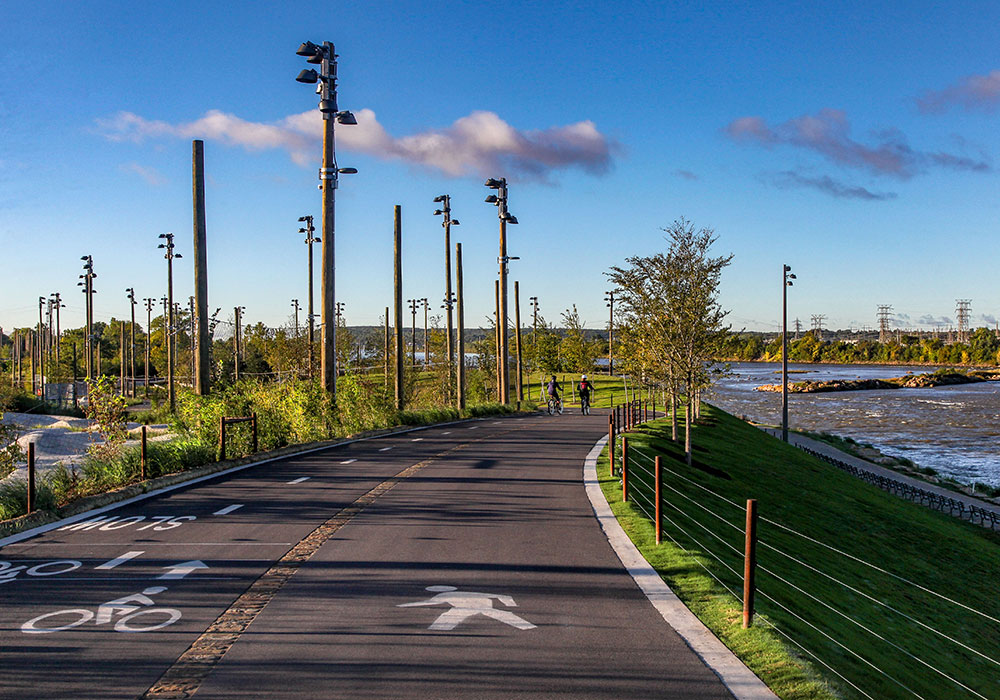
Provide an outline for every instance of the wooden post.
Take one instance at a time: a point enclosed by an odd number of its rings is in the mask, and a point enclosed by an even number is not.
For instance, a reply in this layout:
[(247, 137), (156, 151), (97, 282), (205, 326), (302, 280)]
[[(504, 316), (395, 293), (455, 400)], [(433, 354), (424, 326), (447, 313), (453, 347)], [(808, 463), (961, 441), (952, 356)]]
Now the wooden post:
[(220, 439), (219, 446), (220, 454), (219, 461), (225, 461), (226, 457), (226, 421), (224, 417), (220, 417)]
[(656, 544), (661, 544), (661, 507), (662, 495), (661, 472), (661, 456), (657, 455), (655, 458), (654, 478), (655, 518), (655, 532)]
[(395, 406), (397, 410), (402, 410), (404, 401), (403, 388), (403, 346), (402, 271), (401, 248), (401, 205), (394, 205), (394, 329), (395, 363)]
[(29, 442), (27, 448), (27, 502), (26, 513), (33, 513), (35, 502), (35, 442)]
[(251, 417), (252, 443), (252, 452), (255, 453), (258, 451), (258, 433), (257, 414), (252, 412)]
[(628, 501), (628, 461), (629, 457), (628, 444), (628, 440), (627, 436), (623, 436), (622, 441), (622, 455), (621, 466), (622, 488), (622, 501)]
[(610, 474), (614, 476), (615, 450), (615, 429), (614, 416), (609, 413), (608, 420), (608, 434), (609, 438), (608, 442)]
[(743, 597), (743, 629), (749, 628), (752, 624), (754, 609), (756, 552), (757, 503), (755, 499), (748, 499), (746, 515), (745, 552), (744, 586)]
[(456, 243), (456, 290), (457, 324), (457, 408), (461, 411), (465, 409), (465, 350), (464, 317), (463, 276), (462, 257), (462, 243)]
[[(194, 260), (195, 290), (196, 339), (192, 338), (192, 350), (196, 352), (194, 385), (196, 395), (208, 395), (210, 388), (210, 343), (208, 331), (208, 298), (207, 243), (204, 163), (204, 142), (195, 139), (192, 143), (192, 172)], [(310, 274), (310, 288), (313, 282)]]
[(140, 461), (140, 479), (144, 482), (147, 478), (147, 426), (143, 425), (141, 428), (141, 438)]

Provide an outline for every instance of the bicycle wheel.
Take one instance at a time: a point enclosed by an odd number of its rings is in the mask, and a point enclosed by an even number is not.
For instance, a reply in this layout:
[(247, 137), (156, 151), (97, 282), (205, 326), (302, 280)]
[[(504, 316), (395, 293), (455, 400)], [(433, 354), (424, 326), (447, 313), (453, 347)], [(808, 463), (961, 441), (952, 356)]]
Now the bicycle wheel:
[[(69, 629), (83, 624), (94, 618), (94, 612), (84, 609), (65, 609), (44, 614), (36, 617), (24, 623), (21, 627), (22, 633), (33, 634), (51, 633)], [(65, 615), (76, 615), (78, 619), (67, 624), (53, 627), (38, 627), (38, 623), (45, 619)]]
[[(166, 608), (148, 608), (124, 616), (116, 622), (114, 629), (119, 632), (145, 632), (157, 630), (172, 624), (181, 618), (181, 611), (176, 609)], [(160, 615), (166, 613), (167, 619), (158, 623), (147, 624), (146, 626), (133, 626), (128, 623), (143, 615)]]

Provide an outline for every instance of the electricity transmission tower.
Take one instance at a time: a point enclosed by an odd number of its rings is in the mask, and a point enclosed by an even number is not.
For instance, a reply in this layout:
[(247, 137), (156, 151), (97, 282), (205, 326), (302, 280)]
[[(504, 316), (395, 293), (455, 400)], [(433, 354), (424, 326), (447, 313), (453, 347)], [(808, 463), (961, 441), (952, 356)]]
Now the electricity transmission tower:
[(799, 340), (801, 329), (801, 321), (797, 317), (794, 321), (795, 329), (795, 334), (794, 339)]
[(966, 299), (964, 300), (956, 300), (956, 312), (958, 323), (958, 343), (964, 343), (968, 342), (969, 321), (971, 308), (971, 300)]
[(823, 330), (823, 322), (826, 318), (826, 316), (821, 314), (811, 315), (812, 331), (817, 340), (822, 340)]
[(886, 343), (888, 340), (890, 332), (889, 325), (890, 316), (892, 309), (892, 305), (877, 305), (877, 316), (879, 323), (879, 343)]

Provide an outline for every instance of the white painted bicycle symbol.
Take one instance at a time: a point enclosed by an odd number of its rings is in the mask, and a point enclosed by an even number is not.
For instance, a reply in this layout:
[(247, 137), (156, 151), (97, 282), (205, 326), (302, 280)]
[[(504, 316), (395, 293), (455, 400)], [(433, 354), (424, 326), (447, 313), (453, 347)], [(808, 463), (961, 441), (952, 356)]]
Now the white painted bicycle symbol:
[(149, 597), (168, 589), (164, 586), (148, 587), (141, 592), (103, 603), (94, 611), (81, 608), (60, 610), (40, 615), (24, 623), (21, 627), (21, 632), (29, 634), (42, 634), (63, 631), (82, 625), (93, 619), (96, 625), (110, 624), (115, 617), (114, 630), (118, 632), (149, 632), (169, 626), (181, 618), (181, 611), (173, 608), (141, 607), (154, 605), (154, 601)]
[(40, 563), (29, 568), (25, 565), (15, 565), (8, 561), (0, 561), (0, 585), (16, 580), (19, 574), (23, 572), (27, 576), (49, 576), (62, 574), (77, 569), (83, 564), (79, 561), (73, 560), (57, 560)]

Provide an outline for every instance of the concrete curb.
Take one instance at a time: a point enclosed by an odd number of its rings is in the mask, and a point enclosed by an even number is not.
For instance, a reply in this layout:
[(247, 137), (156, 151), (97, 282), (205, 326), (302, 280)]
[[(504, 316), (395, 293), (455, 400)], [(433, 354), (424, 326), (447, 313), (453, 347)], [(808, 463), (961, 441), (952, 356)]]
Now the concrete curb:
[(380, 429), (364, 433), (357, 437), (339, 440), (288, 446), (250, 457), (213, 463), (182, 472), (167, 475), (112, 491), (83, 498), (67, 505), (55, 512), (39, 511), (0, 524), (0, 533), (11, 532), (8, 536), (0, 538), (0, 547), (27, 539), (51, 530), (121, 507), (211, 479), (223, 476), (255, 466), (305, 454), (317, 452), (355, 443), (439, 427), (494, 418), (517, 417), (518, 413), (476, 417), (415, 427)]
[(605, 436), (597, 442), (586, 458), (583, 468), (583, 475), (587, 493), (598, 520), (616, 554), (636, 583), (663, 618), (711, 670), (716, 673), (737, 700), (777, 700), (777, 696), (684, 605), (641, 554), (621, 527), (602, 491), (597, 476), (597, 459), (609, 439)]

